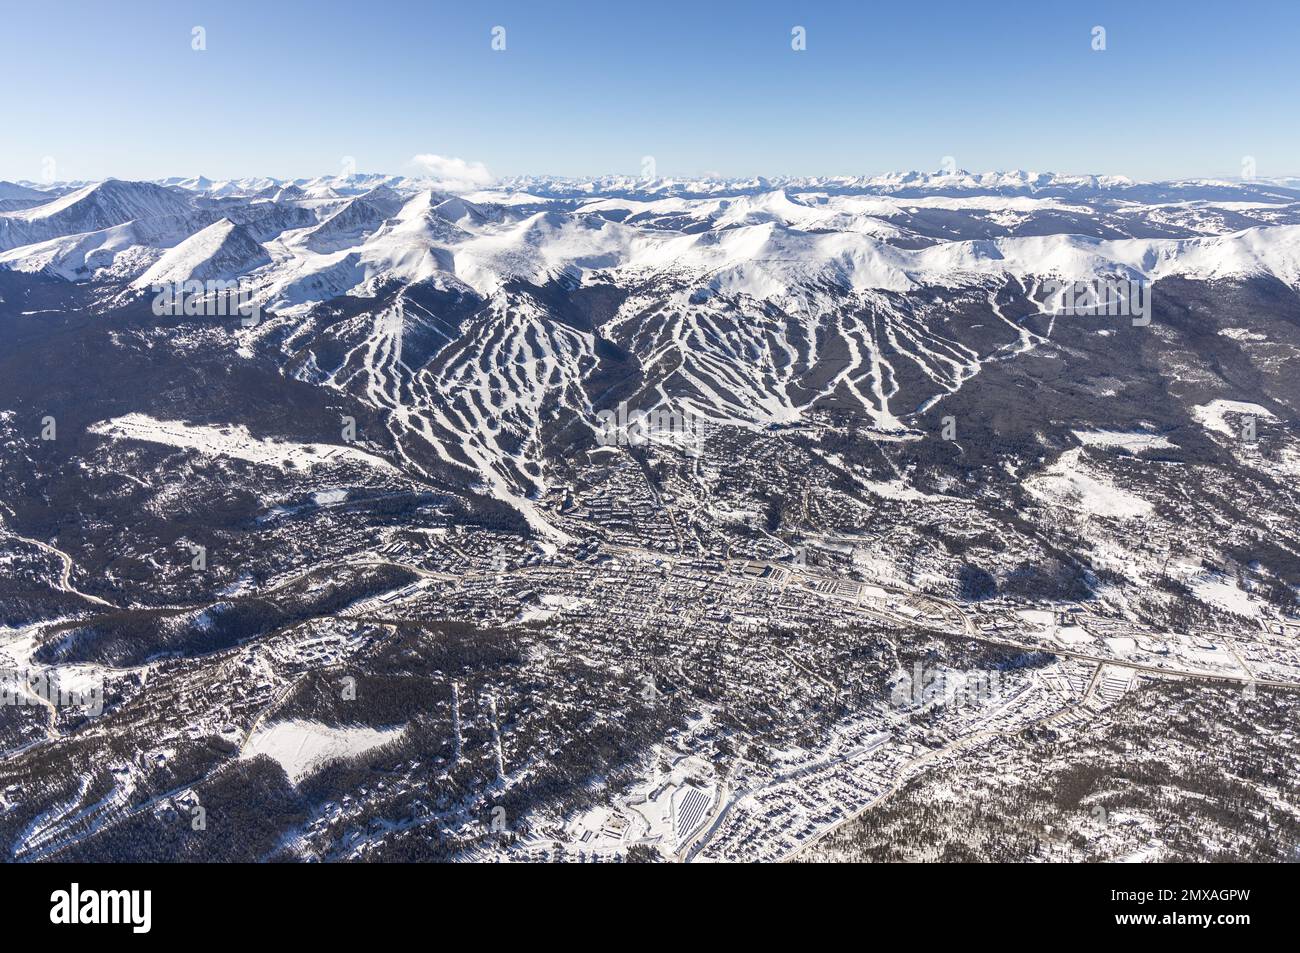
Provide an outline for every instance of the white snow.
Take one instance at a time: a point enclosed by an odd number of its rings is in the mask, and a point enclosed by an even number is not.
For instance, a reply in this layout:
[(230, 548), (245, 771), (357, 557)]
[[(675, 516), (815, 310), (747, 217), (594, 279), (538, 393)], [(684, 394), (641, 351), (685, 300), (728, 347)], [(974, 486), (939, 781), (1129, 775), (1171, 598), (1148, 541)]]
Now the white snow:
[(1259, 617), (1260, 611), (1258, 603), (1252, 601), (1246, 593), (1233, 583), (1217, 577), (1202, 576), (1191, 580), (1190, 585), (1198, 599), (1238, 615), (1254, 618)]
[(1100, 430), (1094, 431), (1084, 431), (1074, 430), (1074, 435), (1087, 446), (1095, 446), (1109, 448), (1117, 447), (1136, 453), (1145, 450), (1169, 448), (1175, 446), (1163, 436), (1139, 432), (1125, 432)]
[[(52, 266), (66, 277), (87, 278), (85, 256), (97, 250), (91, 272), (126, 247), (141, 246), (129, 262), (140, 286), (159, 280), (256, 275), (261, 303), (288, 310), (345, 293), (369, 294), (385, 279), (436, 280), (490, 294), (514, 277), (540, 281), (563, 271), (626, 270), (635, 276), (661, 273), (700, 278), (716, 290), (765, 298), (788, 295), (810, 281), (832, 281), (857, 291), (955, 285), (1004, 276), (1085, 279), (1104, 274), (1152, 281), (1175, 274), (1207, 279), (1270, 273), (1291, 286), (1300, 285), (1300, 225), (1263, 226), (1191, 238), (1102, 240), (1071, 234), (940, 242), (913, 249), (888, 243), (906, 233), (890, 217), (921, 209), (963, 209), (1008, 223), (1045, 210), (1091, 215), (1090, 207), (1032, 193), (1052, 182), (1096, 189), (1100, 180), (1031, 173), (957, 174), (814, 180), (782, 186), (758, 181), (745, 194), (690, 198), (657, 194), (654, 185), (628, 182), (643, 198), (600, 197), (577, 207), (525, 213), (546, 197), (502, 187), (453, 199), (418, 180), (384, 176), (352, 176), (293, 184), (294, 194), (317, 195), (322, 222), (286, 230), (262, 247), (245, 228), (193, 209), (178, 192), (149, 183), (104, 182), (87, 186), (38, 207), (0, 214), (0, 262), (33, 271)], [(174, 180), (180, 188), (248, 198), (255, 188), (283, 191), (273, 179), (233, 183)], [(704, 223), (699, 231), (636, 227), (636, 222), (665, 216)], [(874, 194), (847, 195), (812, 191), (818, 185), (876, 190)], [(942, 188), (952, 194), (897, 196), (891, 189)], [(1015, 187), (1021, 195), (964, 194), (960, 192)], [(634, 224), (620, 224), (599, 215), (624, 212)], [(275, 206), (269, 194), (257, 200)]]
[(1024, 486), (1032, 495), (1041, 500), (1057, 504), (1070, 503), (1093, 515), (1123, 519), (1147, 516), (1155, 509), (1148, 501), (1118, 488), (1103, 476), (1090, 470), (1081, 461), (1081, 447), (1063, 453), (1059, 459), (1042, 474), (1026, 480)]
[(1207, 404), (1195, 407), (1192, 412), (1195, 419), (1209, 430), (1229, 436), (1235, 436), (1236, 432), (1229, 424), (1225, 416), (1229, 414), (1259, 417), (1273, 419), (1274, 415), (1266, 408), (1254, 403), (1223, 399), (1216, 399)]
[(266, 754), (283, 767), (291, 782), (295, 784), (331, 762), (359, 754), (399, 738), (405, 729), (399, 728), (379, 730), (362, 727), (335, 728), (313, 721), (293, 719), (259, 727), (249, 739), (240, 755), (241, 759)]
[(1262, 341), (1267, 340), (1266, 335), (1251, 330), (1246, 328), (1223, 328), (1218, 331), (1219, 335), (1238, 341)]
[(270, 257), (246, 230), (228, 219), (222, 219), (191, 236), (168, 251), (132, 284), (139, 288), (147, 288), (154, 284), (175, 283), (190, 280), (221, 280), (232, 279), (271, 262)]
[(922, 492), (910, 486), (902, 478), (886, 482), (878, 481), (864, 481), (865, 488), (873, 494), (882, 498), (904, 501), (921, 501), (942, 499), (942, 497)]
[(137, 412), (94, 424), (88, 429), (92, 432), (116, 439), (130, 439), (163, 444), (191, 450), (204, 455), (230, 457), (261, 465), (302, 470), (328, 463), (353, 462), (391, 473), (399, 472), (383, 459), (350, 446), (317, 443), (311, 444), (252, 437), (247, 428), (241, 425), (215, 426), (189, 424), (181, 421), (162, 421)]

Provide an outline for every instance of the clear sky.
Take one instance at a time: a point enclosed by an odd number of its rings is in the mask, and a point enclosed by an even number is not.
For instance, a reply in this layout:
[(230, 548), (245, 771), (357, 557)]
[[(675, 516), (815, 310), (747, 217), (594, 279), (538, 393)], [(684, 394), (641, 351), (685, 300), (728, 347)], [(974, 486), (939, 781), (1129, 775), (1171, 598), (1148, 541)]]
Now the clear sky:
[[(1259, 176), (1300, 174), (1300, 1), (982, 2), (811, 2), (691, 0), (476, 2), (226, 0), (215, 2), (0, 0), (0, 179), (40, 180), (45, 157), (54, 157), (58, 179), (268, 175), (292, 177), (337, 173), (348, 155), (360, 171), (413, 173), (412, 156), (430, 153), (484, 163), (493, 175), (642, 173), (642, 156), (654, 156), (658, 175), (857, 174), (939, 167), (947, 155), (961, 168), (1113, 173), (1145, 178), (1240, 174), (1243, 156), (1253, 156)], [(806, 28), (806, 51), (791, 50), (793, 26)], [(505, 51), (492, 50), (494, 26), (505, 27)], [(1105, 27), (1105, 51), (1093, 50), (1093, 27)], [(192, 50), (195, 26), (205, 29), (206, 51)]]

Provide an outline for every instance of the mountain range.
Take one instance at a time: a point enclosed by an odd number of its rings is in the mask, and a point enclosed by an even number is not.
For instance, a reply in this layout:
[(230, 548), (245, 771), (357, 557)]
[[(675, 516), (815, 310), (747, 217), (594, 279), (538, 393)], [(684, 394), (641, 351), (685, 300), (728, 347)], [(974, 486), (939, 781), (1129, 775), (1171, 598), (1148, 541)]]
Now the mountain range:
[[(1174, 856), (1294, 859), (1296, 820), (1285, 795), (1286, 724), (1300, 683), (1300, 539), (1293, 488), (1300, 471), (1300, 190), (1287, 181), (1141, 183), (1114, 177), (957, 172), (869, 177), (720, 180), (516, 178), (464, 193), (396, 175), (0, 185), (0, 662), (65, 686), (96, 686), (98, 713), (41, 700), (0, 707), (0, 853), (14, 859), (388, 859), (920, 857), (937, 829), (954, 856), (1120, 858), (1158, 842)], [(1035, 820), (1009, 842), (1002, 821), (919, 822), (966, 785)], [(971, 704), (933, 696), (970, 675), (982, 686)], [(1097, 806), (1133, 808), (1124, 821), (1095, 831)], [(853, 819), (893, 791), (897, 808)], [(199, 804), (217, 837), (190, 826)], [(234, 287), (240, 308), (216, 307)]]
[[(588, 421), (614, 395), (655, 407), (672, 401), (714, 423), (758, 427), (795, 424), (818, 407), (851, 408), (883, 433), (905, 437), (987, 365), (1046, 340), (1025, 314), (1043, 311), (1044, 282), (1107, 278), (1170, 288), (1185, 282), (1274, 283), (1293, 297), (1300, 280), (1300, 191), (1277, 184), (1204, 181), (1137, 183), (1114, 177), (959, 172), (948, 175), (901, 174), (869, 178), (741, 180), (515, 179), (485, 191), (453, 196), (400, 176), (354, 175), (287, 182), (263, 178), (216, 182), (202, 177), (148, 182), (109, 181), (36, 189), (4, 185), (8, 209), (0, 213), (0, 268), (73, 283), (101, 310), (146, 302), (161, 284), (235, 280), (269, 317), (230, 341), (242, 353), (260, 353), (303, 380), (356, 393), (374, 407), (398, 411), (391, 426), (399, 446), (419, 445), (450, 466), (468, 468), (476, 485), (526, 512), (546, 484), (544, 459), (566, 414)], [(982, 312), (980, 320), (954, 318), (953, 307)]]

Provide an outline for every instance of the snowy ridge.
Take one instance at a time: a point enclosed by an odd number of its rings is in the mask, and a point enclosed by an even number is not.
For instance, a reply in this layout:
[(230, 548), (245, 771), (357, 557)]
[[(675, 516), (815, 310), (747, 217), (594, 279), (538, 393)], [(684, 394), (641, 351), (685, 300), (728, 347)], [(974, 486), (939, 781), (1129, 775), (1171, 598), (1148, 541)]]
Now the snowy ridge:
[[(51, 194), (45, 203), (0, 214), (0, 267), (110, 285), (113, 300), (147, 294), (151, 284), (237, 278), (269, 316), (260, 326), (237, 331), (239, 355), (278, 362), (303, 379), (343, 390), (383, 412), (403, 469), (434, 478), (430, 470), (459, 469), (473, 490), (512, 503), (539, 532), (556, 536), (533, 502), (548, 490), (549, 452), (593, 425), (613, 384), (643, 412), (667, 405), (715, 424), (755, 428), (799, 423), (816, 407), (859, 413), (881, 440), (913, 440), (923, 416), (994, 362), (1010, 360), (1048, 342), (1056, 316), (1041, 314), (1047, 279), (1240, 280), (1263, 276), (1300, 289), (1300, 195), (1272, 185), (1213, 183), (1142, 186), (1127, 180), (1020, 173), (927, 175), (908, 173), (874, 178), (730, 181), (709, 192), (700, 181), (526, 179), (454, 196), (419, 179), (363, 175), (300, 180), (105, 182)], [(236, 451), (216, 436), (123, 418), (103, 425), (115, 437), (170, 442), (194, 439), (225, 455)], [(1064, 473), (1048, 490), (1081, 494), (1087, 481)], [(282, 448), (260, 448), (258, 461), (280, 459)], [(1141, 204), (1138, 188), (1154, 189), (1158, 204)]]
[[(355, 175), (284, 183), (262, 178), (223, 183), (197, 178), (159, 184), (110, 180), (60, 194), (43, 204), (0, 213), (0, 264), (23, 271), (47, 271), (69, 279), (140, 277), (179, 244), (189, 257), (223, 232), (202, 233), (224, 218), (249, 227), (252, 241), (267, 246), (264, 257), (242, 232), (222, 238), (238, 246), (219, 256), (227, 278), (257, 270), (264, 305), (296, 309), (343, 294), (369, 295), (385, 283), (433, 280), (488, 296), (513, 279), (541, 283), (557, 276), (594, 272), (669, 273), (703, 280), (714, 290), (763, 297), (787, 295), (795, 285), (827, 282), (854, 290), (902, 290), (923, 285), (949, 286), (991, 275), (1084, 277), (1117, 272), (1154, 279), (1173, 274), (1209, 278), (1270, 273), (1289, 285), (1296, 281), (1295, 226), (1300, 225), (1300, 194), (1258, 185), (1168, 183), (1152, 220), (1174, 237), (1101, 238), (1120, 229), (1143, 229), (1128, 201), (1099, 205), (1089, 196), (1132, 186), (1127, 180), (1020, 173), (928, 175), (909, 173), (871, 178), (727, 181), (728, 194), (691, 198), (672, 180), (597, 180), (560, 190), (556, 179), (518, 180), (497, 191), (456, 197), (430, 188), (425, 181), (394, 176)], [(990, 234), (988, 238), (953, 236), (952, 215), (963, 229)]]
[(150, 183), (111, 180), (84, 187), (32, 208), (0, 213), (0, 251), (59, 237), (98, 231), (142, 219), (180, 218), (191, 215), (194, 210), (187, 201), (170, 190)]
[(270, 262), (271, 258), (246, 228), (224, 218), (168, 250), (161, 258), (133, 283), (133, 287), (146, 288), (156, 283), (173, 283), (191, 280), (229, 280), (248, 273)]

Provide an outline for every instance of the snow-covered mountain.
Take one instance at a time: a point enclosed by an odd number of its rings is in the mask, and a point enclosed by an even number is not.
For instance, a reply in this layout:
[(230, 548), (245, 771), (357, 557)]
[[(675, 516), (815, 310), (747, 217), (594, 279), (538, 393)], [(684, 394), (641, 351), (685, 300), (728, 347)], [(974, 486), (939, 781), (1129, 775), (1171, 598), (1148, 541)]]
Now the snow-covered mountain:
[(579, 181), (542, 178), (507, 180), (491, 191), (450, 197), (416, 178), (358, 174), (286, 182), (265, 178), (216, 182), (201, 176), (155, 183), (108, 181), (48, 194), (12, 185), (2, 194), (28, 206), (0, 212), (0, 252), (7, 267), (77, 279), (137, 279), (166, 252), (224, 218), (246, 227), (267, 253), (240, 256), (272, 306), (301, 307), (394, 280), (438, 279), (486, 294), (512, 280), (538, 281), (559, 274), (674, 274), (761, 297), (788, 291), (792, 284), (828, 280), (856, 288), (898, 289), (994, 273), (1018, 275), (1126, 270), (1156, 278), (1162, 274), (1267, 272), (1291, 283), (1293, 235), (1273, 227), (1300, 224), (1300, 191), (1269, 184), (1213, 182), (1145, 184), (1113, 177), (958, 172), (867, 177), (688, 181), (618, 177)]
[(171, 189), (150, 183), (110, 180), (81, 188), (29, 209), (0, 213), (0, 249), (9, 249), (54, 238), (94, 232), (135, 221), (171, 218), (186, 219), (195, 214), (191, 203)]
[(25, 200), (48, 199), (46, 194), (35, 189), (9, 182), (0, 181), (0, 200)]
[(147, 287), (161, 283), (178, 283), (193, 280), (230, 280), (249, 273), (272, 261), (265, 249), (256, 239), (248, 227), (223, 218), (171, 248), (132, 284), (136, 287)]
[(483, 490), (531, 514), (530, 500), (545, 490), (557, 436), (584, 432), (613, 395), (629, 396), (648, 407), (672, 403), (715, 423), (756, 428), (796, 424), (821, 408), (849, 409), (890, 440), (904, 438), (990, 366), (1045, 346), (1057, 331), (1048, 282), (1116, 278), (1173, 290), (1175, 283), (1268, 282), (1294, 298), (1300, 285), (1300, 191), (1269, 183), (1138, 183), (1111, 177), (956, 172), (868, 177), (752, 180), (515, 179), (469, 194), (447, 194), (421, 179), (362, 174), (301, 180), (184, 178), (155, 183), (109, 181), (32, 195), (20, 189), (14, 200), (37, 204), (0, 213), (0, 268), (89, 284), (106, 307), (140, 301), (159, 283), (236, 279), (271, 318), (238, 335), (240, 352), (279, 362), (293, 377), (349, 393), (387, 414), (394, 442), (414, 468), (456, 467)]
[[(1294, 712), (1274, 702), (1300, 688), (1300, 539), (1293, 486), (1300, 471), (1300, 192), (1281, 183), (1157, 182), (1028, 174), (906, 174), (865, 179), (515, 180), (454, 194), (426, 180), (384, 176), (61, 184), (1, 191), (0, 315), (0, 654), (65, 688), (101, 678), (99, 721), (69, 705), (5, 707), (0, 850), (10, 859), (527, 859), (551, 840), (610, 857), (657, 842), (685, 859), (781, 859), (874, 802), (900, 831), (966, 782), (934, 754), (992, 774), (1019, 766), (1002, 808), (1036, 810), (1017, 859), (1042, 860), (1048, 818), (1059, 849), (1086, 833), (1116, 858), (1131, 857), (1191, 805), (1213, 819), (1166, 840), (1294, 858), (1285, 783), (1250, 795), (1240, 776), (1286, 780)], [(1094, 779), (1093, 798), (1121, 792), (1126, 821), (1102, 826), (1044, 765), (1092, 767), (1140, 746), (1158, 784), (1138, 803), (1128, 764)], [(899, 679), (933, 661), (949, 672), (989, 673), (986, 699), (917, 697)], [(1139, 312), (1078, 310), (1063, 282), (1136, 289)], [(1006, 825), (990, 824), (989, 842), (948, 842), (1006, 860)], [(483, 830), (500, 803), (521, 837)], [(1216, 749), (1247, 755), (1219, 763), (1225, 785), (1206, 783)], [(202, 802), (213, 828), (192, 830), (184, 811)], [(1262, 702), (1257, 731), (1226, 731)], [(899, 786), (908, 771), (928, 762), (938, 774)]]

